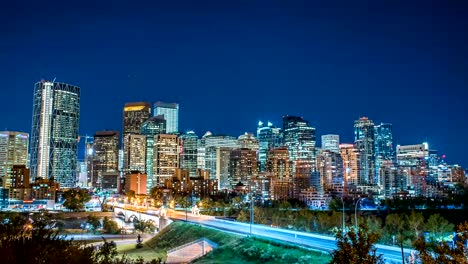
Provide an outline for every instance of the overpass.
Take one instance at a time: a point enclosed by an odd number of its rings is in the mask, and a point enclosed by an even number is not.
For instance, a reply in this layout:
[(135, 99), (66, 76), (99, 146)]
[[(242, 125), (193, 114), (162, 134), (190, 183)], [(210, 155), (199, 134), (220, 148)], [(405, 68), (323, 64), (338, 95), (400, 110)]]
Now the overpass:
[(160, 222), (159, 211), (148, 212), (148, 210), (144, 209), (132, 208), (128, 208), (115, 206), (113, 216), (123, 218), (125, 222), (132, 222), (136, 219), (137, 220), (142, 220), (149, 221), (153, 222), (156, 226), (158, 229), (160, 225)]

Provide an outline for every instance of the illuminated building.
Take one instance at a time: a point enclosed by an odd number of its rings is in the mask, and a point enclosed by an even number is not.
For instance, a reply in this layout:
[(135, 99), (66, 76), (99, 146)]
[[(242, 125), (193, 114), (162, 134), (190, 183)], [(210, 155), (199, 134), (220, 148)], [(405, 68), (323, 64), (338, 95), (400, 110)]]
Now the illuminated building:
[[(93, 150), (94, 150), (92, 169), (93, 171), (92, 175), (94, 175), (92, 185), (94, 187), (99, 187), (103, 189), (109, 189), (109, 184), (107, 183), (111, 182), (111, 178), (115, 178), (115, 182), (119, 177), (119, 172), (118, 168), (119, 158), (119, 131), (98, 131), (94, 136)], [(105, 176), (106, 181), (102, 180)], [(115, 184), (110, 184), (112, 186)], [(110, 189), (115, 189), (111, 187)]]
[(265, 169), (265, 165), (268, 150), (282, 146), (282, 138), (281, 129), (274, 126), (271, 122), (267, 122), (267, 125), (260, 121), (259, 121), (257, 129), (257, 135), (259, 147), (258, 157), (260, 165), (259, 170), (264, 173)]
[(328, 150), (339, 153), (339, 144), (340, 140), (339, 139), (339, 135), (329, 134), (325, 135), (322, 135), (321, 138), (321, 146), (322, 150)]
[(154, 158), (153, 169), (153, 186), (157, 185), (164, 186), (166, 180), (171, 178), (180, 164), (180, 140), (178, 136), (174, 134), (157, 134), (155, 138), (153, 154)]
[[(227, 148), (232, 148), (230, 149), (238, 148), (239, 145), (236, 137), (224, 135), (213, 135), (209, 134), (211, 135), (204, 136), (205, 158), (205, 170), (209, 171), (210, 175), (213, 179), (217, 178), (219, 182), (221, 177), (220, 173), (221, 173), (222, 169), (220, 167), (219, 171), (217, 165), (222, 160), (216, 155), (220, 152), (217, 149), (222, 147)], [(227, 168), (226, 166), (222, 168)]]
[(131, 134), (127, 136), (128, 140), (128, 152), (127, 159), (128, 157), (127, 164), (130, 171), (138, 171), (144, 174), (146, 163), (146, 135), (139, 135)]
[(378, 183), (380, 184), (380, 169), (382, 165), (385, 161), (395, 161), (395, 153), (393, 147), (393, 143), (392, 124), (386, 123), (382, 123), (379, 125), (375, 125), (374, 129), (375, 149), (375, 174), (377, 179), (379, 179)]
[(270, 149), (267, 154), (267, 160), (265, 170), (265, 176), (270, 179), (270, 193), (271, 199), (276, 200), (288, 199), (294, 197), (293, 181), (292, 172), (292, 165), (289, 159), (289, 149), (284, 147), (280, 148)]
[(384, 160), (379, 168), (379, 172), (381, 193), (385, 198), (391, 198), (398, 194), (403, 192), (407, 190), (407, 185), (406, 178), (399, 167), (393, 161), (389, 160)]
[(313, 185), (317, 190), (321, 190), (340, 189), (343, 185), (343, 161), (340, 153), (333, 150), (327, 149), (322, 149), (317, 156), (316, 162), (316, 166), (319, 177), (319, 183)]
[(180, 167), (189, 171), (191, 177), (196, 176), (197, 172), (197, 168), (198, 148), (199, 140), (197, 135), (192, 131), (188, 132), (180, 136), (182, 146), (182, 150), (180, 160)]
[(238, 149), (234, 149), (230, 151), (229, 168), (229, 180), (231, 188), (240, 182), (250, 187), (251, 180), (258, 177), (258, 165), (256, 152), (257, 151), (245, 148)]
[(178, 129), (179, 109), (179, 105), (176, 103), (169, 103), (159, 102), (159, 101), (154, 104), (154, 116), (160, 115), (164, 116), (164, 118), (166, 121), (166, 133), (178, 133)]
[[(216, 150), (215, 160), (216, 158), (216, 170), (215, 177), (211, 177), (217, 179), (220, 185), (219, 184), (219, 189), (224, 190), (231, 190), (232, 188), (230, 177), (229, 169), (231, 152), (234, 148), (226, 147), (221, 147), (213, 148), (215, 147), (212, 148)], [(211, 151), (210, 154), (211, 156)]]
[(141, 135), (144, 135), (146, 138), (146, 147), (145, 152), (146, 150), (145, 163), (145, 169), (147, 176), (147, 190), (150, 190), (154, 186), (156, 182), (156, 178), (154, 174), (154, 148), (155, 136), (159, 134), (165, 134), (166, 130), (166, 121), (162, 115), (160, 115), (150, 118), (141, 124)]
[(252, 133), (246, 133), (244, 134), (239, 136), (238, 139), (238, 143), (240, 148), (244, 148), (256, 151), (260, 150), (259, 149), (259, 142), (257, 138), (256, 139)]
[(26, 168), (28, 157), (28, 152), (29, 134), (21, 132), (1, 131), (0, 134), (0, 178), (3, 179), (3, 188), (9, 188), (11, 184), (12, 178), (12, 170), (14, 166), (25, 166)]
[(92, 169), (93, 163), (93, 158), (94, 154), (93, 145), (93, 137), (91, 137), (85, 136), (85, 157), (86, 175), (86, 186), (88, 187), (92, 187), (92, 184), (94, 180), (93, 173), (93, 167)]
[[(122, 145), (124, 156), (123, 170), (125, 174), (134, 169), (135, 165), (131, 166), (129, 163), (131, 158), (130, 154), (135, 152), (135, 150), (130, 150), (129, 147), (130, 135), (141, 135), (141, 127), (143, 123), (151, 117), (151, 104), (146, 102), (136, 102), (134, 103), (126, 103), (123, 110), (123, 141)], [(144, 165), (142, 171), (140, 167), (138, 170), (144, 172)]]
[(362, 173), (358, 178), (358, 185), (373, 185), (378, 184), (378, 179), (375, 178), (375, 154), (374, 123), (366, 117), (361, 117), (360, 119), (355, 121), (354, 123), (355, 141), (355, 145), (360, 154), (359, 159), (359, 163), (360, 169), (359, 173)]
[(80, 106), (80, 88), (76, 86), (64, 83), (42, 81), (35, 84), (33, 106), (32, 129), (30, 146), (31, 154), (31, 179), (41, 178), (46, 179), (54, 177), (55, 181), (59, 183), (62, 188), (71, 188), (75, 187), (77, 168), (77, 155)]
[(360, 177), (362, 177), (361, 169), (360, 164), (360, 153), (356, 147), (352, 144), (339, 144), (340, 152), (343, 163), (343, 169), (344, 181), (345, 189), (349, 185), (358, 186), (361, 181)]

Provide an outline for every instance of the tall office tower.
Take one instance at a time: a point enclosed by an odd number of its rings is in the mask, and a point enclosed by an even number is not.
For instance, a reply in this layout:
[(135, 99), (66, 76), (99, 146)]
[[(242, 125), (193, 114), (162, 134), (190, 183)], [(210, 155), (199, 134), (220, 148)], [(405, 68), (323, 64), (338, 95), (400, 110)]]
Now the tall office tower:
[(28, 157), (28, 151), (29, 135), (28, 133), (7, 131), (0, 131), (0, 178), (3, 179), (3, 188), (9, 188), (11, 184), (11, 175), (13, 166), (17, 165), (19, 166), (24, 165), (26, 168)]
[(230, 152), (229, 171), (229, 179), (231, 187), (234, 187), (237, 183), (241, 182), (250, 188), (251, 180), (257, 178), (258, 174), (258, 167), (257, 154), (255, 150), (244, 148), (235, 149)]
[(329, 189), (339, 190), (343, 188), (343, 161), (339, 152), (327, 149), (322, 149), (317, 156), (316, 164), (317, 170), (319, 177), (319, 183), (312, 185), (318, 190), (331, 190)]
[(147, 177), (147, 190), (150, 191), (157, 181), (156, 176), (153, 174), (154, 170), (154, 148), (155, 136), (159, 134), (166, 134), (166, 121), (162, 115), (160, 115), (150, 118), (141, 124), (141, 135), (146, 136), (146, 146), (145, 169)]
[(315, 128), (311, 127), (308, 122), (301, 117), (291, 116), (283, 116), (283, 124), (284, 142), (289, 151), (290, 156), (293, 166), (292, 168), (294, 176), (294, 188), (296, 198), (299, 194), (301, 189), (305, 189), (310, 188), (312, 172), (316, 172), (315, 163), (316, 154), (315, 151), (315, 144), (316, 140), (315, 135)]
[(219, 183), (220, 176), (217, 169), (217, 148), (223, 147), (230, 148), (234, 149), (239, 147), (239, 145), (236, 137), (223, 135), (208, 135), (204, 137), (205, 143), (205, 170), (209, 171), (211, 179), (218, 179)]
[(352, 144), (339, 144), (340, 152), (343, 163), (343, 170), (344, 180), (345, 192), (348, 185), (352, 185), (357, 186), (363, 180), (359, 178), (363, 176), (362, 172), (361, 174), (362, 169), (360, 166), (361, 154), (356, 147)]
[(180, 168), (189, 170), (189, 176), (194, 178), (197, 174), (197, 165), (198, 143), (199, 140), (197, 135), (192, 131), (188, 131), (188, 132), (180, 136), (182, 146), (182, 150), (180, 160)]
[(238, 143), (240, 148), (244, 148), (256, 151), (260, 150), (259, 149), (259, 142), (257, 138), (251, 133), (246, 133), (244, 134), (239, 136), (238, 139)]
[(154, 116), (161, 115), (163, 115), (167, 123), (166, 124), (166, 133), (178, 133), (179, 108), (179, 105), (176, 103), (169, 103), (159, 102), (159, 101), (154, 104)]
[(206, 162), (206, 149), (205, 144), (206, 138), (207, 136), (211, 136), (213, 134), (209, 131), (207, 131), (202, 137), (202, 138), (198, 140), (197, 151), (197, 169), (205, 170)]
[(259, 121), (257, 129), (257, 136), (259, 143), (259, 148), (258, 157), (260, 165), (259, 170), (264, 173), (265, 169), (266, 159), (268, 150), (282, 146), (282, 136), (281, 129), (275, 127), (272, 123), (268, 121), (266, 125), (263, 122)]
[(155, 136), (154, 148), (153, 152), (154, 158), (153, 173), (153, 177), (155, 176), (157, 182), (153, 182), (153, 186), (157, 185), (164, 186), (166, 180), (170, 180), (173, 176), (177, 168), (179, 168), (180, 162), (180, 140), (178, 136), (173, 134), (159, 134)]
[(94, 151), (93, 162), (93, 176), (92, 187), (104, 188), (103, 183), (103, 178), (115, 178), (115, 182), (119, 177), (118, 165), (119, 161), (119, 131), (98, 131), (94, 136), (94, 143), (93, 147)]
[(339, 135), (329, 134), (327, 135), (322, 135), (321, 138), (321, 142), (322, 150), (329, 150), (335, 152), (340, 152), (339, 145)]
[[(226, 147), (220, 147), (216, 148), (216, 170), (215, 177), (211, 179), (218, 181), (218, 189), (223, 190), (229, 190), (229, 191), (233, 189), (233, 187), (230, 180), (230, 162), (231, 152), (234, 148)], [(234, 185), (238, 183), (236, 181), (236, 183)]]
[(71, 84), (42, 81), (35, 84), (33, 104), (32, 129), (30, 146), (31, 154), (31, 163), (30, 161), (32, 181), (38, 178), (48, 179), (53, 177), (55, 182), (59, 183), (61, 188), (71, 188), (75, 187), (77, 161), (77, 157), (80, 104), (80, 88)]
[(429, 144), (425, 143), (414, 145), (407, 145), (403, 146), (397, 145), (396, 152), (397, 150), (397, 164), (402, 170), (406, 179), (410, 193), (410, 194), (418, 196), (427, 196), (427, 179), (430, 173), (429, 169), (429, 162), (432, 156), (436, 156), (436, 151), (429, 149)]
[(362, 175), (359, 178), (358, 185), (373, 185), (378, 183), (378, 179), (375, 178), (375, 154), (374, 123), (366, 117), (362, 117), (354, 122), (355, 138), (355, 143), (356, 147), (360, 153), (360, 166)]
[[(129, 150), (129, 145), (130, 135), (141, 135), (141, 125), (147, 120), (151, 117), (151, 104), (146, 102), (137, 102), (135, 103), (126, 103), (123, 110), (123, 138), (122, 147), (124, 154), (124, 158), (123, 169), (125, 175), (131, 171), (129, 161), (131, 157), (129, 153), (133, 152), (134, 154), (135, 150)], [(141, 172), (145, 172), (142, 169)]]
[(267, 159), (265, 169), (265, 176), (270, 179), (270, 195), (273, 200), (279, 200), (293, 198), (294, 196), (293, 182), (292, 165), (289, 158), (289, 150), (285, 147), (280, 148), (270, 149), (267, 154)]
[(393, 147), (393, 143), (392, 124), (386, 123), (382, 123), (379, 125), (375, 125), (374, 128), (375, 150), (375, 171), (376, 179), (378, 179), (378, 183), (380, 186), (380, 169), (382, 165), (385, 161), (395, 161), (395, 153)]
[(139, 135), (129, 134), (128, 137), (128, 158), (127, 162), (128, 166), (128, 170), (133, 173), (136, 172), (145, 173), (146, 163), (146, 135)]

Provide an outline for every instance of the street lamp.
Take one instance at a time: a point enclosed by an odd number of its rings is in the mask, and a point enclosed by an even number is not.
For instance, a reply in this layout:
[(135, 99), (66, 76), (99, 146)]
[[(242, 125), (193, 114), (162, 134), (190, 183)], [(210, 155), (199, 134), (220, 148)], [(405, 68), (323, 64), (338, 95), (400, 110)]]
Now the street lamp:
[(359, 202), (361, 199), (365, 199), (365, 197), (360, 197), (357, 201), (355, 207), (355, 222), (356, 232), (358, 229), (357, 214), (357, 207), (359, 203)]
[(254, 205), (253, 207), (254, 201), (254, 197), (252, 193), (250, 193), (251, 197), (251, 204), (250, 202), (251, 207), (250, 214), (250, 236), (252, 236), (252, 225), (254, 221)]

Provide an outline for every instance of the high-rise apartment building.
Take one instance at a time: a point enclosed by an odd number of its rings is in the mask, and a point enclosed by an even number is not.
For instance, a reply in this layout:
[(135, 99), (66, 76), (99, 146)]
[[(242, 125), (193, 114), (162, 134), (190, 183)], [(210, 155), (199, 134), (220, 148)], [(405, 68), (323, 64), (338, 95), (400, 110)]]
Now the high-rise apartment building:
[(378, 125), (375, 125), (374, 129), (375, 149), (375, 174), (378, 181), (379, 186), (380, 184), (380, 169), (383, 163), (387, 161), (395, 162), (395, 152), (393, 148), (393, 141), (392, 124), (386, 123), (382, 123)]
[(159, 102), (159, 101), (154, 104), (154, 116), (161, 115), (163, 115), (165, 120), (166, 120), (166, 133), (178, 133), (179, 108), (179, 105), (176, 103), (169, 103)]
[(248, 185), (250, 188), (251, 180), (258, 177), (258, 167), (257, 154), (255, 150), (244, 148), (235, 149), (230, 152), (229, 171), (229, 181), (232, 189), (237, 183), (241, 182), (245, 185)]
[(359, 178), (363, 176), (361, 172), (362, 168), (360, 166), (360, 159), (361, 154), (357, 148), (352, 144), (339, 144), (340, 152), (343, 163), (343, 169), (344, 181), (345, 189), (348, 185), (352, 185), (356, 186), (360, 184), (363, 180)]
[(279, 148), (282, 144), (282, 136), (281, 129), (276, 127), (270, 122), (268, 121), (266, 125), (263, 122), (259, 121), (257, 129), (257, 136), (259, 144), (259, 148), (258, 157), (260, 165), (259, 168), (261, 172), (265, 172), (265, 167), (267, 155), (268, 151), (273, 148)]
[(162, 115), (160, 115), (150, 118), (141, 124), (141, 134), (146, 137), (146, 148), (145, 167), (147, 178), (147, 190), (151, 190), (157, 181), (153, 171), (155, 171), (154, 164), (154, 148), (155, 136), (159, 134), (166, 134), (166, 121)]
[(318, 190), (341, 189), (343, 185), (343, 161), (340, 153), (333, 150), (327, 149), (322, 149), (317, 156), (316, 165), (317, 170), (319, 177), (319, 184), (314, 183), (313, 186)]
[(62, 188), (70, 188), (75, 187), (77, 168), (77, 157), (79, 120), (80, 108), (80, 88), (76, 86), (64, 83), (41, 81), (35, 84), (33, 104), (32, 130), (30, 143), (31, 157), (31, 177), (34, 181), (37, 178), (49, 179), (53, 177), (55, 181), (59, 183)]
[(194, 178), (197, 174), (197, 168), (198, 148), (198, 144), (199, 140), (197, 135), (192, 131), (188, 131), (188, 132), (180, 136), (182, 148), (180, 160), (180, 168), (189, 170), (189, 176)]
[(219, 183), (220, 175), (216, 173), (218, 172), (217, 167), (217, 159), (218, 161), (217, 153), (217, 149), (221, 147), (230, 148), (234, 149), (239, 147), (239, 145), (236, 137), (224, 135), (208, 135), (204, 137), (205, 144), (205, 170), (209, 171), (211, 179), (218, 179)]
[(289, 151), (287, 147), (280, 148), (270, 149), (267, 154), (267, 160), (265, 168), (265, 176), (270, 179), (270, 195), (273, 200), (279, 200), (293, 198), (294, 196), (292, 165), (289, 159)]
[(360, 173), (358, 185), (373, 185), (378, 183), (378, 179), (375, 178), (375, 142), (374, 123), (366, 117), (361, 117), (360, 119), (355, 121), (354, 123), (355, 141), (355, 145), (358, 150), (360, 154), (359, 166), (361, 167)]
[[(217, 181), (219, 185), (217, 189), (226, 190), (232, 190), (233, 186), (230, 177), (230, 163), (231, 151), (234, 149), (230, 147), (218, 147), (216, 148), (212, 148), (216, 150), (216, 157), (215, 155), (216, 163), (216, 173), (212, 179)], [(238, 183), (236, 182), (234, 185)]]
[(0, 131), (0, 178), (3, 179), (3, 187), (7, 188), (11, 185), (12, 177), (12, 169), (14, 165), (21, 166), (27, 166), (28, 154), (29, 134), (21, 132), (5, 131)]
[(166, 180), (170, 180), (174, 174), (176, 170), (180, 165), (180, 139), (177, 135), (173, 134), (159, 134), (155, 136), (154, 149), (153, 153), (154, 157), (154, 163), (153, 179), (156, 179), (156, 182), (153, 181), (153, 186), (157, 185), (162, 186), (164, 185)]
[(321, 138), (321, 146), (322, 150), (328, 150), (339, 153), (340, 149), (339, 148), (340, 141), (339, 139), (339, 135), (329, 134), (325, 135), (322, 135)]
[(127, 162), (128, 168), (131, 173), (136, 172), (145, 173), (146, 169), (146, 135), (141, 135), (129, 134), (128, 137), (128, 154), (126, 162)]
[[(124, 160), (123, 167), (125, 174), (129, 173), (132, 169), (129, 164), (130, 158), (130, 152), (135, 153), (135, 150), (130, 150), (129, 145), (130, 135), (141, 135), (141, 127), (143, 123), (151, 117), (151, 104), (147, 102), (136, 102), (134, 103), (126, 103), (123, 110), (123, 138), (122, 147), (124, 155), (123, 160)], [(145, 170), (141, 170), (142, 173)]]
[(93, 149), (94, 151), (92, 168), (93, 172), (92, 187), (99, 187), (103, 188), (103, 178), (115, 178), (115, 182), (119, 177), (119, 172), (118, 168), (119, 158), (119, 131), (98, 131), (94, 136), (94, 140)]

